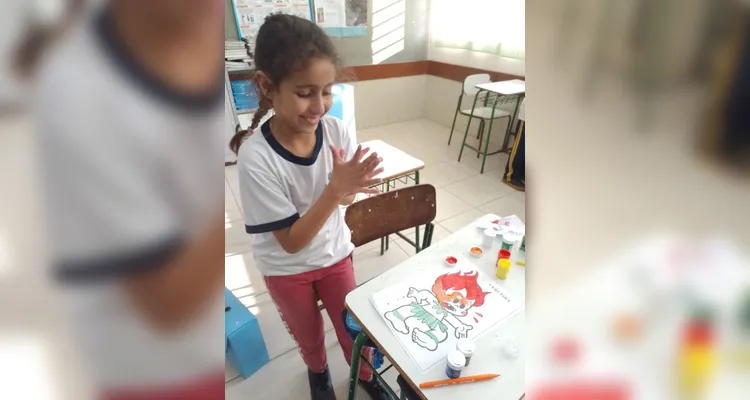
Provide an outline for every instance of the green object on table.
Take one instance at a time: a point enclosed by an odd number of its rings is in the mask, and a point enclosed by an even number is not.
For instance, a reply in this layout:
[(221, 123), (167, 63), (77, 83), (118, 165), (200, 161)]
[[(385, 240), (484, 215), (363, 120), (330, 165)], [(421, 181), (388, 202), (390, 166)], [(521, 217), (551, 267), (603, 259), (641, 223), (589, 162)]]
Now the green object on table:
[(511, 251), (513, 244), (512, 242), (506, 242), (506, 240), (503, 240), (502, 242), (502, 246), (501, 248), (505, 250)]
[(520, 247), (520, 250), (525, 252), (525, 235), (523, 235), (522, 240)]

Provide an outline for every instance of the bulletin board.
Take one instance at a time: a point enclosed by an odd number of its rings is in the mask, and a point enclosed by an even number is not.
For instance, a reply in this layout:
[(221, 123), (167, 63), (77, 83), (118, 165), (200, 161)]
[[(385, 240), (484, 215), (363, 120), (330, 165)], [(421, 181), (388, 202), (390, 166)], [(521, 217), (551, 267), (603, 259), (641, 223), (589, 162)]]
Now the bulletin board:
[(267, 15), (280, 12), (298, 16), (315, 22), (328, 34), (332, 37), (365, 37), (368, 33), (368, 18), (369, 0), (231, 0), (239, 39), (246, 39), (253, 44), (259, 28)]
[(332, 37), (356, 37), (367, 36), (368, 28), (368, 18), (369, 0), (313, 0), (313, 13), (315, 22), (322, 28)]
[(239, 39), (247, 39), (250, 43), (254, 43), (258, 30), (268, 15), (275, 13), (284, 13), (293, 15), (310, 20), (314, 20), (312, 12), (312, 0), (232, 0)]

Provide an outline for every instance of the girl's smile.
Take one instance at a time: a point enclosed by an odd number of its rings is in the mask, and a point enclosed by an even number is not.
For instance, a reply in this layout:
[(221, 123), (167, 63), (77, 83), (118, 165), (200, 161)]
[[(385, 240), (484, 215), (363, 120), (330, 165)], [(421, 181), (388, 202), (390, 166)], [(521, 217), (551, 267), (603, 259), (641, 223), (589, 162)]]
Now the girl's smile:
[(312, 117), (306, 116), (303, 116), (299, 117), (303, 120), (304, 124), (306, 124), (311, 127), (317, 127), (318, 124), (320, 120), (321, 116), (316, 116)]

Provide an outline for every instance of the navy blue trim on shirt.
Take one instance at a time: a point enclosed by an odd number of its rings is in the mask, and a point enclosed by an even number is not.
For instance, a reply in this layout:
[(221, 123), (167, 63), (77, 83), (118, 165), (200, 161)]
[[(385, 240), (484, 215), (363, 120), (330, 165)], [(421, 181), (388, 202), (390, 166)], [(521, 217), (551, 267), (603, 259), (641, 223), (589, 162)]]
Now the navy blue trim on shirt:
[(300, 157), (291, 153), (278, 142), (271, 132), (270, 127), (271, 118), (261, 126), (261, 131), (264, 137), (270, 146), (279, 156), (292, 163), (304, 166), (310, 166), (315, 163), (322, 148), (323, 142), (322, 120), (318, 125), (315, 132), (316, 137), (316, 141), (313, 153), (310, 157)]
[(273, 222), (257, 225), (245, 225), (247, 234), (258, 234), (271, 232), (290, 227), (300, 218), (299, 214), (295, 212), (295, 214), (285, 219)]
[(184, 244), (184, 239), (175, 236), (142, 248), (118, 254), (112, 254), (87, 260), (65, 261), (58, 263), (55, 267), (55, 278), (64, 283), (89, 283), (105, 281), (125, 276), (129, 276), (158, 269), (166, 266), (182, 248)]
[[(138, 61), (127, 46), (114, 30), (110, 7), (106, 7), (94, 17), (94, 31), (106, 53), (113, 58), (115, 64), (137, 84), (159, 99), (166, 102), (191, 111), (210, 111), (222, 104), (225, 91), (223, 74), (217, 76), (217, 81), (211, 88), (202, 93), (189, 93), (176, 88), (151, 72)], [(117, 96), (116, 92), (111, 95)]]

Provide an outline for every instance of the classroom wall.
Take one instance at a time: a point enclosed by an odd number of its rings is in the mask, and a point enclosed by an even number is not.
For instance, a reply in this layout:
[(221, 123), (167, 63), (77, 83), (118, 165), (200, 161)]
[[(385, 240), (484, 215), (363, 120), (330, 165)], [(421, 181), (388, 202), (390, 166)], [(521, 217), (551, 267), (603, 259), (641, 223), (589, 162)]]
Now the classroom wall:
[[(525, 76), (525, 60), (512, 59), (492, 54), (462, 49), (457, 49), (437, 47), (433, 36), (428, 36), (427, 43), (427, 59), (445, 63), (482, 69), (520, 76)], [(431, 7), (427, 10), (428, 19), (433, 20), (437, 17), (433, 16), (436, 11)]]
[[(375, 63), (386, 63), (414, 61), (427, 59), (427, 50), (429, 34), (429, 0), (369, 0), (368, 20), (370, 24), (367, 35), (363, 37), (339, 38), (332, 39), (345, 65), (349, 66), (368, 65)], [(237, 40), (238, 36), (231, 0), (225, 0), (225, 38)], [(387, 48), (382, 53), (374, 51), (382, 47)], [(383, 56), (392, 53), (389, 57)]]
[(512, 59), (492, 54), (460, 49), (456, 49), (437, 47), (430, 41), (428, 48), (427, 59), (440, 62), (471, 67), (504, 73), (521, 76), (525, 76), (525, 60)]
[[(429, 34), (429, 0), (370, 0), (368, 14), (369, 27), (367, 36), (355, 38), (334, 38), (334, 42), (345, 64), (351, 66), (423, 60), (427, 58), (427, 49)], [(377, 51), (384, 46), (385, 50)]]
[[(524, 60), (514, 60), (489, 54), (457, 49), (438, 48), (430, 43), (430, 0), (370, 0), (368, 14), (370, 25), (367, 36), (351, 38), (333, 38), (334, 43), (345, 65), (352, 66), (418, 61), (427, 59), (523, 76), (525, 68)], [(355, 89), (356, 121), (357, 129), (363, 129), (420, 118), (427, 118), (449, 128), (452, 122), (458, 96), (461, 90), (460, 82), (429, 75), (418, 75), (384, 79), (351, 82)], [(236, 25), (234, 19), (231, 0), (227, 0), (227, 38), (237, 37)], [(499, 119), (492, 129), (493, 142), (502, 140), (507, 122)], [(383, 60), (382, 53), (373, 54), (373, 48), (387, 47), (390, 43), (395, 43), (391, 49), (399, 49)], [(466, 127), (467, 119), (459, 115), (456, 125), (457, 133)], [(242, 125), (249, 124), (249, 117), (241, 116)], [(464, 108), (471, 106), (471, 98), (464, 101)], [(401, 50), (399, 42), (404, 45)]]

